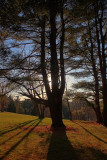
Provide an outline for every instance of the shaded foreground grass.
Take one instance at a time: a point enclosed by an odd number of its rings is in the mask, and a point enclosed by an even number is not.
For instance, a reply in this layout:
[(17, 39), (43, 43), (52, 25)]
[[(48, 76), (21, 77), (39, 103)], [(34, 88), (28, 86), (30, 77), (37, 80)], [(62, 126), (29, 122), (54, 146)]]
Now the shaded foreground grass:
[(76, 121), (72, 122), (68, 120), (64, 120), (65, 125), (67, 126), (66, 131), (62, 130), (53, 130), (53, 132), (50, 128), (51, 123), (51, 119), (47, 118), (43, 119), (44, 120), (36, 118), (38, 117), (16, 114), (10, 113), (6, 112), (8, 113), (0, 113), (0, 159), (3, 160), (106, 160), (107, 158), (107, 129), (103, 126), (96, 123), (91, 122), (93, 123), (82, 121)]

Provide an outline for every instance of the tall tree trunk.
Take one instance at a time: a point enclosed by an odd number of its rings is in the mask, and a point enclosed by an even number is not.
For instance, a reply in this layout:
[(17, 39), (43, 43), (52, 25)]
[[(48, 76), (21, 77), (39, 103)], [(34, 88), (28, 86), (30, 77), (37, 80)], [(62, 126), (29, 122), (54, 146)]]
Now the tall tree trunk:
[[(56, 46), (56, 39), (57, 39), (56, 35), (57, 33), (56, 22), (57, 8), (56, 10), (58, 3), (57, 5), (57, 1), (52, 1), (50, 5), (50, 26), (51, 30), (50, 37), (50, 42), (51, 60), (51, 71), (52, 89), (52, 93), (50, 101), (49, 99), (50, 107), (50, 111), (52, 119), (52, 127), (64, 127), (64, 125), (62, 119), (62, 97), (64, 90), (65, 86), (64, 71), (63, 51), (64, 41), (64, 28), (63, 30), (64, 25), (62, 21), (62, 33), (60, 41), (60, 61), (61, 67), (60, 65), (61, 73), (61, 86), (59, 89), (59, 71), (58, 58)], [(63, 13), (62, 11), (62, 13), (61, 16)], [(62, 20), (62, 15), (61, 18)]]
[[(101, 38), (100, 42), (102, 47), (101, 48), (101, 54), (102, 52), (101, 56), (102, 60), (102, 65), (100, 66), (101, 68), (102, 84), (103, 90), (103, 102), (104, 106), (103, 113), (104, 125), (107, 126), (107, 60), (105, 50), (106, 46), (105, 42), (106, 44), (106, 40), (107, 32), (105, 34), (103, 28), (104, 23), (103, 25), (104, 21), (103, 23), (104, 15), (104, 1), (101, 1), (100, 4), (101, 10), (101, 14), (99, 20), (98, 18), (99, 22), (99, 31)], [(100, 52), (99, 53), (100, 55)]]
[(90, 26), (89, 21), (88, 21), (89, 35), (90, 35), (89, 40), (90, 38), (91, 48), (91, 52), (90, 50), (91, 56), (91, 60), (93, 72), (94, 79), (95, 85), (94, 84), (95, 92), (95, 108), (94, 109), (96, 114), (97, 120), (97, 122), (102, 124), (103, 122), (103, 118), (101, 112), (99, 98), (99, 85), (98, 72), (96, 68), (96, 63), (94, 55), (94, 49), (92, 39), (91, 27)]
[[(50, 89), (48, 78), (46, 71), (46, 67), (45, 60), (46, 57), (45, 52), (45, 17), (43, 17), (43, 22), (41, 26), (42, 31), (41, 32), (41, 67), (43, 78), (44, 83), (49, 105), (51, 117), (52, 119), (52, 127), (63, 127), (64, 125), (62, 119), (62, 97), (64, 90), (65, 85), (64, 72), (64, 64), (63, 55), (64, 37), (64, 30), (63, 30), (60, 41), (61, 42), (60, 47), (60, 65), (59, 67), (58, 60), (58, 56), (56, 44), (57, 38), (57, 32), (56, 21), (57, 9), (58, 1), (60, 4), (60, 1), (55, 0), (49, 1), (51, 0), (47, 1), (48, 5), (49, 13), (50, 17), (49, 21), (50, 25), (50, 52), (51, 58), (50, 65), (51, 77), (52, 89)], [(61, 85), (59, 85), (59, 68), (60, 66), (61, 74)], [(62, 26), (64, 27), (64, 22)], [(63, 3), (61, 0), (61, 4)]]
[[(103, 111), (103, 115), (104, 125), (107, 126), (107, 77), (106, 79), (107, 67), (106, 57), (105, 50), (105, 43), (107, 32), (105, 33), (104, 33), (103, 29), (104, 9), (104, 4), (102, 0), (99, 7), (98, 1), (95, 5), (94, 3), (94, 6), (95, 16), (96, 14), (95, 19), (96, 35), (97, 41), (98, 55), (100, 67), (101, 75), (102, 83), (102, 87), (103, 103), (104, 107)], [(99, 9), (100, 7), (100, 12), (101, 12), (99, 17)]]
[(103, 88), (103, 105), (104, 103), (103, 115), (104, 125), (107, 126), (107, 87)]
[[(56, 37), (54, 37), (56, 33), (56, 32), (55, 26), (56, 28), (55, 21), (55, 16), (54, 18), (54, 23), (53, 20), (51, 16), (51, 31), (52, 29), (50, 37), (51, 51), (51, 72), (52, 86), (52, 90), (51, 92), (48, 80), (48, 77), (46, 72), (45, 59), (45, 22), (44, 20), (46, 19), (43, 19), (43, 23), (41, 29), (42, 27), (41, 38), (41, 64), (42, 64), (41, 66), (43, 78), (44, 83), (46, 92), (47, 94), (48, 99), (48, 103), (50, 110), (50, 112), (52, 120), (52, 127), (60, 127), (64, 126), (62, 119), (62, 94), (59, 93), (58, 84), (58, 63), (56, 49)], [(53, 41), (54, 39), (54, 43), (53, 45)], [(54, 24), (53, 26), (53, 22)], [(55, 31), (53, 31), (54, 29)]]
[(95, 107), (97, 108), (94, 108), (95, 114), (96, 114), (97, 122), (98, 123), (102, 124), (103, 122), (101, 111), (100, 112), (99, 107)]
[(53, 96), (51, 100), (50, 98), (50, 102), (49, 100), (50, 104), (50, 112), (52, 120), (52, 127), (65, 127), (62, 120), (62, 98), (59, 94), (59, 96), (56, 97), (56, 95), (53, 99)]

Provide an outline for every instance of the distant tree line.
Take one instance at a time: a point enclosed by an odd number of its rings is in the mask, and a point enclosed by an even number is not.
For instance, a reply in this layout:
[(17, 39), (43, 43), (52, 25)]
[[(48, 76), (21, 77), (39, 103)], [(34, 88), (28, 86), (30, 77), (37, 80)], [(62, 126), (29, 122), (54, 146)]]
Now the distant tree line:
[[(26, 99), (22, 101), (21, 102), (18, 96), (16, 99), (11, 98), (13, 97), (12, 96), (6, 97), (8, 96), (4, 96), (4, 98), (0, 98), (0, 111), (3, 112), (5, 111), (10, 112), (21, 114), (33, 115), (34, 116), (39, 116), (39, 118), (50, 117), (50, 113), (49, 108), (48, 106), (44, 108), (44, 111), (41, 116), (38, 112), (38, 106), (35, 105), (30, 99)], [(72, 112), (72, 120), (81, 120), (92, 121), (96, 121), (96, 117), (95, 114), (90, 106), (89, 106), (83, 101), (72, 101), (74, 102), (69, 102), (69, 104), (70, 110), (69, 112), (68, 104), (65, 102), (63, 102), (62, 109), (62, 114), (64, 119), (71, 119), (70, 116), (70, 111)], [(39, 103), (38, 105), (40, 105)], [(41, 107), (43, 107), (42, 105)]]

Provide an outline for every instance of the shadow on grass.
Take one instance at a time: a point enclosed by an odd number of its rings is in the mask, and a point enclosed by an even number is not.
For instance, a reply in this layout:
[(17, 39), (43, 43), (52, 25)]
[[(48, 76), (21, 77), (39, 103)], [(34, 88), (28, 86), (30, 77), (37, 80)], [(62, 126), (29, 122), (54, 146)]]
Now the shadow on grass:
[(21, 123), (16, 126), (16, 125), (11, 128), (8, 130), (2, 131), (0, 132), (0, 136), (4, 135), (5, 134), (20, 128), (36, 120), (31, 120), (29, 121), (28, 121)]
[(51, 138), (49, 138), (50, 143), (47, 156), (47, 160), (107, 160), (107, 154), (106, 154), (101, 151), (94, 148), (83, 147), (81, 146), (74, 148), (68, 139), (65, 131), (53, 131)]
[[(7, 156), (26, 138), (27, 138), (29, 135), (34, 129), (35, 127), (38, 126), (39, 124), (42, 121), (42, 119), (38, 119), (38, 122), (35, 124), (35, 122), (33, 124), (29, 126), (33, 126), (22, 138), (16, 143), (0, 158), (0, 160), (2, 160)], [(34, 124), (35, 124), (35, 125)], [(34, 126), (33, 125), (34, 125)]]
[(73, 123), (76, 123), (78, 125), (88, 133), (100, 141), (106, 144), (107, 144), (107, 142), (106, 142), (100, 138), (95, 135), (87, 129), (81, 125), (76, 122)]
[[(97, 150), (93, 148), (89, 148), (90, 152), (90, 156), (92, 153), (92, 160), (94, 159), (99, 160), (107, 160), (107, 154), (105, 154), (99, 150)], [(94, 157), (94, 158), (93, 159), (93, 157)]]
[[(1, 143), (0, 143), (0, 145), (3, 145), (10, 140), (17, 136), (24, 131), (28, 129), (32, 126), (32, 124), (31, 123), (32, 123), (32, 121), (30, 123), (28, 123), (29, 125), (28, 125), (29, 126), (20, 131), (22, 130), (10, 137), (6, 140)], [(26, 125), (20, 127), (25, 127)], [(33, 122), (33, 125), (35, 122)], [(33, 120), (34, 121), (34, 120)]]
[(79, 160), (107, 160), (107, 154), (104, 153), (100, 150), (94, 149), (96, 148), (93, 148), (89, 147), (91, 148), (86, 147), (88, 148), (83, 147), (85, 148), (82, 147), (81, 149), (77, 149), (77, 153), (79, 157)]
[(49, 149), (48, 148), (47, 160), (78, 160), (78, 158), (76, 154), (75, 150), (72, 146), (70, 142), (67, 137), (66, 132), (65, 130), (59, 130), (61, 131), (54, 130), (51, 137)]

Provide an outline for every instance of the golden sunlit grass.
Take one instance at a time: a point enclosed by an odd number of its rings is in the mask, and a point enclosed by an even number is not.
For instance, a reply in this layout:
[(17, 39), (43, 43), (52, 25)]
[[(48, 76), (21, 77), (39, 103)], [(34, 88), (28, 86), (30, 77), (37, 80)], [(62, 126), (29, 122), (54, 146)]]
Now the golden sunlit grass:
[(33, 116), (23, 115), (5, 112), (6, 113), (0, 113), (0, 159), (3, 160), (106, 160), (107, 158), (107, 129), (103, 126), (93, 122), (78, 121), (74, 121), (72, 122), (68, 120), (64, 120), (65, 125), (67, 126), (65, 132), (64, 130), (52, 131), (50, 128), (51, 123), (51, 119), (49, 118), (42, 119), (38, 119), (38, 117)]

